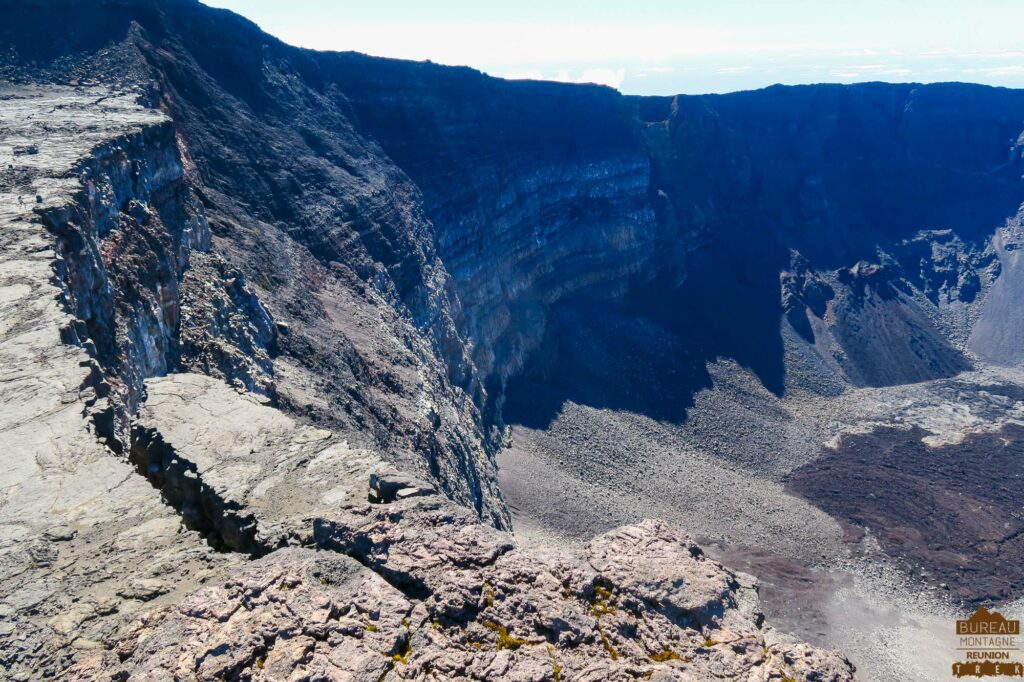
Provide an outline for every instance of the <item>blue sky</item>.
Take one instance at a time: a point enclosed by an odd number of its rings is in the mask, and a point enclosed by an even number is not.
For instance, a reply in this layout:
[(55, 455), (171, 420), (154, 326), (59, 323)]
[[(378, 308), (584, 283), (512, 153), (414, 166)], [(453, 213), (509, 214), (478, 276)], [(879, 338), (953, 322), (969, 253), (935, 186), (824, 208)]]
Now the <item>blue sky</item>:
[(1024, 88), (1024, 0), (747, 0), (679, 0), (563, 1), (518, 0), (514, 2), (447, 0), (429, 2), (406, 0), (204, 0), (208, 4), (237, 11), (290, 44), (322, 50), (355, 50), (376, 55), (472, 66), (495, 76), (606, 83), (628, 94), (659, 94), (720, 92), (761, 87), (775, 83), (856, 82), (869, 80), (930, 82), (956, 80)]

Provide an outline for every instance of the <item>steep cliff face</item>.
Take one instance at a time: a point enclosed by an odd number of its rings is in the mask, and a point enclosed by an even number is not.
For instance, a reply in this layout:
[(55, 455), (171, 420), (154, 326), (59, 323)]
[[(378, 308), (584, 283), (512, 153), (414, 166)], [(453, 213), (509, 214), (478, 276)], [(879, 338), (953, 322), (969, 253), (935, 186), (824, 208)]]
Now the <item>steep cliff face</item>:
[(193, 248), (209, 248), (209, 232), (200, 208), (183, 181), (183, 174), (171, 125), (166, 122), (97, 148), (94, 155), (80, 165), (79, 176), (84, 188), (78, 202), (43, 212), (43, 223), (58, 236), (58, 275), (67, 289), (67, 305), (79, 319), (69, 332), (69, 340), (90, 343), (112, 386), (121, 424), (141, 398), (142, 380), (165, 372), (175, 364), (179, 321), (178, 294), (180, 276)]
[[(436, 255), (415, 187), (350, 120), (342, 94), (322, 79), (309, 55), (278, 43), (233, 15), (211, 15), (192, 5), (163, 16), (154, 28), (143, 24), (131, 43), (160, 77), (157, 95), (177, 122), (195, 168), (219, 250), (257, 285), (275, 319), (289, 331), (280, 335), (276, 394), (280, 404), (347, 433), (356, 441), (381, 447), (399, 462), (437, 478), (450, 494), (504, 525), (508, 519), (493, 483), (491, 456), (495, 437), (480, 415), (483, 393), (454, 320), (459, 312), (444, 269)], [(181, 37), (171, 46), (156, 39), (161, 28)]]
[[(721, 96), (633, 99), (653, 165), (653, 184), (667, 200), (655, 206), (668, 235), (691, 251), (668, 268), (686, 267), (678, 298), (697, 301), (692, 311), (721, 352), (749, 365), (769, 388), (782, 392), (786, 379), (779, 323), (782, 312), (805, 339), (814, 344), (813, 324), (836, 331), (842, 376), (856, 384), (883, 385), (951, 374), (968, 366), (962, 352), (973, 318), (964, 311), (995, 277), (988, 240), (1024, 199), (1019, 145), (1024, 98), (1020, 92), (962, 84), (777, 87)], [(832, 286), (850, 291), (831, 304), (825, 300), (800, 306), (785, 285), (792, 274), (807, 270), (827, 273)], [(863, 340), (874, 331), (901, 357), (866, 365), (862, 359), (874, 354), (842, 330), (854, 326)], [(873, 295), (892, 300), (901, 296), (915, 304), (895, 303), (894, 315), (864, 318), (861, 304), (865, 286)], [(885, 268), (886, 278), (849, 276), (861, 260)], [(719, 314), (724, 306), (743, 321), (733, 326)], [(780, 272), (784, 291), (779, 295)]]
[(621, 95), (607, 88), (535, 82), (504, 82), (472, 70), (372, 59), (358, 54), (322, 56), (323, 67), (345, 92), (361, 125), (371, 132), (391, 158), (405, 170), (423, 192), (425, 211), (433, 225), (438, 251), (454, 281), (465, 312), (477, 367), (494, 382), (494, 392), (503, 393), (505, 379), (522, 369), (525, 358), (542, 340), (550, 305), (567, 297), (622, 298), (632, 278), (643, 271), (654, 255), (657, 229), (649, 200), (650, 164), (639, 143), (636, 126), (623, 109)]
[[(57, 238), (56, 274), (65, 291), (64, 302), (77, 320), (64, 332), (65, 342), (85, 344), (104, 371), (99, 390), (110, 408), (98, 421), (113, 448), (121, 450), (128, 444), (127, 421), (144, 397), (143, 380), (193, 365), (250, 390), (272, 393), (272, 370), (269, 355), (274, 346), (275, 330), (266, 310), (247, 288), (239, 272), (224, 267), (218, 256), (198, 254), (209, 250), (211, 237), (205, 214), (185, 176), (173, 127), (168, 120), (98, 146), (73, 169), (82, 188), (73, 201), (41, 212), (41, 221)], [(198, 256), (201, 263), (220, 262), (221, 269), (190, 269), (192, 258)], [(217, 298), (217, 290), (234, 287), (237, 296)], [(222, 317), (212, 320), (202, 317), (206, 310), (217, 310)], [(188, 320), (183, 331), (183, 299)], [(232, 364), (230, 357), (246, 358)], [(85, 107), (79, 101), (69, 106)]]
[[(194, 190), (170, 222), (151, 246), (134, 184), (163, 183), (172, 194), (181, 182), (160, 179), (158, 157), (137, 172), (102, 169), (121, 220), (134, 226), (107, 238), (99, 225), (91, 247), (123, 294), (95, 295), (97, 310), (82, 310), (111, 366), (121, 362), (129, 410), (142, 378), (178, 365), (212, 373), (273, 396), (282, 408), (335, 429), (436, 480), (446, 492), (503, 526), (509, 520), (494, 482), (493, 455), (502, 442), (503, 401), (510, 378), (554, 388), (548, 417), (566, 396), (681, 420), (693, 392), (711, 382), (704, 365), (717, 357), (736, 358), (776, 394), (801, 386), (883, 385), (950, 375), (971, 366), (965, 343), (1000, 266), (988, 238), (1022, 200), (1019, 136), (1024, 98), (1019, 92), (963, 85), (867, 85), (778, 88), (720, 96), (630, 99), (601, 87), (500, 81), (471, 70), (290, 48), (239, 17), (188, 1), (110, 0), (87, 10), (73, 3), (24, 3), (4, 30), (9, 77), (70, 81), (92, 76), (133, 88), (172, 118), (183, 171)], [(191, 239), (204, 249), (203, 213), (212, 233), (214, 256), (179, 287)], [(49, 40), (56, 7), (78, 27), (63, 41)], [(74, 286), (99, 291), (108, 285), (78, 274), (69, 275)], [(786, 359), (796, 353), (820, 376), (805, 378)], [(188, 298), (194, 319), (180, 330), (178, 297)], [(201, 272), (222, 282), (197, 299)], [(121, 338), (104, 325), (121, 306)], [(131, 292), (133, 276), (118, 276), (121, 263), (149, 289)], [(211, 343), (196, 345), (196, 328), (213, 330)], [(636, 390), (621, 391), (623, 370)]]
[(919, 230), (944, 226), (969, 239), (984, 238), (1018, 207), (1021, 160), (1015, 143), (1021, 131), (1024, 96), (1018, 91), (963, 84), (909, 85), (869, 83), (851, 86), (781, 86), (734, 94), (653, 100), (634, 100), (652, 145), (671, 144), (671, 150), (658, 153), (658, 186), (673, 197), (672, 212), (686, 232), (742, 231), (747, 237), (768, 233), (771, 240), (795, 249), (822, 268), (838, 268), (875, 255), (874, 246), (912, 236)]
[[(965, 342), (978, 315), (978, 303), (999, 273), (989, 237), (1023, 199), (1019, 137), (1024, 100), (1019, 92), (957, 84), (927, 86), (875, 84), (786, 88), (708, 97), (622, 98), (601, 88), (496, 81), (469, 70), (384, 61), (349, 54), (324, 56), (323, 61), (345, 91), (360, 122), (423, 190), (425, 212), (434, 225), (439, 252), (453, 278), (474, 340), (474, 358), (495, 395), (503, 397), (506, 378), (523, 373), (592, 403), (638, 408), (661, 417), (680, 418), (689, 394), (710, 381), (700, 364), (718, 357), (736, 358), (776, 394), (809, 381), (789, 372), (782, 324), (791, 326), (826, 377), (811, 380), (816, 384), (888, 385), (952, 375), (971, 366)], [(639, 328), (652, 322), (677, 341), (678, 360), (655, 360), (637, 383), (654, 389), (631, 403), (615, 393), (624, 368), (593, 371), (594, 338), (604, 333), (586, 324), (588, 300), (599, 300)]]
[[(267, 327), (268, 316), (257, 316), (252, 333), (228, 345), (250, 349), (238, 353), (195, 347), (190, 330), (196, 325), (221, 333), (226, 315), (214, 308), (195, 309), (182, 343), (195, 356), (182, 364), (204, 370), (214, 364), (230, 380), (241, 370), (264, 370), (275, 351), (272, 393), (278, 404), (306, 418), (346, 433), (354, 442), (381, 448), (392, 460), (437, 480), (445, 491), (502, 526), (509, 520), (494, 483), (493, 454), (501, 434), (481, 413), (487, 396), (467, 350), (458, 299), (434, 246), (432, 228), (424, 216), (418, 188), (387, 157), (372, 137), (355, 125), (344, 93), (323, 74), (315, 55), (283, 45), (238, 16), (186, 1), (159, 3), (144, 1), (102, 3), (88, 12), (73, 2), (64, 6), (68, 17), (94, 29), (60, 44), (32, 39), (51, 29), (55, 5), (33, 13), (22, 11), (6, 30), (18, 63), (35, 56), (37, 76), (67, 81), (82, 73), (140, 86), (148, 102), (161, 107), (173, 118), (190, 178), (211, 226), (215, 251), (253, 287), (281, 333)], [(210, 293), (214, 301), (240, 303), (242, 299), (226, 290)]]

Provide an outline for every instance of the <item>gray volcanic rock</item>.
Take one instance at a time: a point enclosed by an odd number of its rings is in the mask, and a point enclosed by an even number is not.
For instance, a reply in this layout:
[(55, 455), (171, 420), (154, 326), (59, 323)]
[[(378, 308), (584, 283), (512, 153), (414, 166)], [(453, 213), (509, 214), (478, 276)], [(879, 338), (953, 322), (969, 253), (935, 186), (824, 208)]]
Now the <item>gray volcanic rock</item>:
[[(0, 634), (0, 665), (10, 680), (58, 676), (80, 652), (95, 651), (143, 608), (172, 602), (239, 559), (215, 554), (196, 533), (182, 532), (178, 515), (158, 500), (150, 486), (104, 444), (114, 444), (112, 394), (97, 356), (97, 347), (87, 337), (88, 325), (73, 315), (72, 297), (77, 295), (65, 277), (72, 267), (60, 256), (61, 244), (47, 228), (61, 217), (81, 216), (83, 192), (78, 164), (99, 146), (102, 158), (119, 159), (117, 151), (161, 139), (169, 130), (165, 117), (101, 88), (5, 87), (0, 90), (0, 398)], [(13, 153), (30, 142), (36, 151), (30, 154)], [(40, 195), (42, 202), (23, 200)]]
[(930, 319), (927, 309), (900, 290), (897, 269), (892, 266), (879, 266), (862, 262), (838, 273), (838, 294), (830, 306), (826, 320), (827, 332), (839, 350), (837, 360), (844, 373), (854, 385), (882, 386), (923, 381), (937, 377), (952, 376), (972, 368), (963, 353), (950, 342)]
[[(0, 656), (13, 678), (60, 674), (78, 655), (80, 676), (283, 677), (613, 678), (849, 679), (843, 657), (779, 641), (761, 625), (751, 578), (726, 570), (661, 521), (642, 521), (604, 534), (582, 551), (546, 560), (515, 545), (494, 459), (511, 438), (505, 416), (556, 429), (544, 444), (545, 504), (580, 488), (561, 485), (577, 467), (589, 492), (550, 514), (610, 529), (613, 519), (675, 496), (698, 528), (787, 549), (789, 559), (839, 553), (841, 529), (822, 509), (782, 491), (779, 476), (812, 459), (824, 426), (790, 413), (784, 393), (815, 418), (837, 418), (842, 402), (814, 405), (819, 396), (955, 375), (979, 357), (1017, 364), (1015, 222), (992, 234), (1024, 199), (1020, 136), (1024, 93), (956, 84), (777, 88), (723, 96), (630, 99), (604, 87), (502, 81), (468, 69), (307, 51), (282, 44), (242, 18), (189, 0), (0, 0), (0, 77), (24, 84), (0, 91), (0, 357), (3, 361), (0, 502)], [(1017, 402), (1009, 391), (992, 405), (1015, 419)], [(155, 612), (124, 634), (144, 603)], [(945, 399), (931, 420), (951, 422)]]
[(448, 618), (463, 618), (476, 608), (480, 598), (481, 580), (480, 571), (514, 548), (512, 536), (481, 524), (465, 511), (440, 497), (425, 499), (407, 499), (384, 505), (365, 505), (314, 521), (314, 542), (320, 547), (355, 556), (409, 594), (421, 598), (431, 595), (443, 600), (432, 610)]
[(658, 231), (649, 198), (650, 166), (630, 122), (620, 114), (621, 97), (611, 89), (538, 82), (501, 82), (470, 70), (379, 60), (350, 53), (322, 59), (323, 68), (346, 92), (360, 122), (424, 192), (424, 209), (436, 229), (438, 251), (455, 283), (472, 338), (476, 340), (473, 356), (478, 368), (498, 384), (520, 370), (526, 356), (542, 342), (549, 305), (569, 296), (622, 297), (632, 277), (654, 275), (644, 270), (655, 254)]
[(147, 399), (133, 423), (131, 462), (162, 492), (165, 500), (180, 510), (188, 527), (211, 533), (228, 548), (256, 555), (285, 544), (302, 542), (304, 518), (319, 511), (366, 500), (366, 479), (385, 465), (375, 453), (353, 449), (329, 431), (301, 425), (252, 394), (241, 393), (214, 378), (196, 374), (177, 374), (146, 381)]
[(182, 320), (179, 333), (180, 363), (184, 369), (220, 378), (247, 391), (274, 396), (272, 352), (276, 349), (277, 329), (274, 321), (240, 271), (231, 267), (217, 254), (193, 253), (180, 285), (180, 305)]
[[(91, 342), (112, 394), (111, 401), (118, 423), (118, 438), (125, 443), (124, 420), (138, 402), (144, 378), (165, 372), (176, 363), (180, 314), (177, 289), (192, 250), (209, 249), (210, 234), (200, 205), (186, 180), (171, 122), (164, 120), (118, 138), (81, 150), (82, 156), (67, 180), (77, 191), (74, 201), (40, 212), (40, 220), (55, 236), (59, 260), (56, 273), (67, 289), (67, 304), (81, 323), (68, 341)], [(79, 100), (77, 108), (88, 113), (94, 102)]]
[(413, 605), (397, 590), (349, 557), (333, 556), (298, 548), (282, 550), (250, 565), (247, 570), (228, 579), (219, 586), (198, 593), (169, 610), (148, 614), (138, 622), (116, 649), (116, 655), (102, 654), (83, 660), (67, 674), (73, 680), (111, 679), (126, 673), (134, 678), (159, 679), (165, 677), (206, 680), (225, 679), (288, 679), (296, 674), (323, 679), (380, 680), (394, 664), (390, 652), (399, 652), (409, 637), (408, 620)]
[(982, 304), (980, 314), (970, 333), (968, 347), (982, 358), (995, 364), (1020, 367), (1024, 362), (1024, 325), (1016, 310), (1016, 305), (1021, 299), (1021, 292), (1024, 288), (1024, 264), (1021, 257), (1024, 240), (1024, 207), (993, 237), (992, 246), (997, 255), (1001, 273), (992, 285)]
[(439, 498), (421, 498), (362, 508), (317, 523), (317, 544), (328, 549), (347, 549), (358, 561), (334, 552), (287, 549), (270, 554), (216, 586), (200, 591), (176, 606), (149, 613), (130, 630), (111, 654), (84, 659), (68, 674), (74, 680), (118, 678), (281, 679), (300, 677), (364, 680), (415, 679), (602, 680), (651, 679), (853, 680), (853, 668), (842, 656), (805, 645), (766, 644), (751, 582), (706, 558), (690, 540), (655, 520), (597, 537), (587, 552), (587, 563), (549, 563), (516, 549), (509, 535), (472, 521), (466, 512)]

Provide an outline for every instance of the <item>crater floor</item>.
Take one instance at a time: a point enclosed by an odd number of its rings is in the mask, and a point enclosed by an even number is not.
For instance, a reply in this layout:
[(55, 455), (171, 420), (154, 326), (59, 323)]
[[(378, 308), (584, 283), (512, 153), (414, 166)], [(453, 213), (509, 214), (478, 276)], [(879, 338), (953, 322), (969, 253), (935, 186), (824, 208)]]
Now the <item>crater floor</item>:
[(761, 577), (767, 616), (814, 643), (847, 651), (865, 679), (946, 679), (955, 653), (954, 619), (976, 603), (996, 604), (1008, 615), (1019, 608), (1019, 562), (1014, 558), (1019, 522), (1015, 507), (1024, 376), (1016, 370), (988, 367), (947, 379), (893, 387), (850, 389), (830, 398), (793, 391), (782, 399), (765, 390), (754, 376), (732, 362), (719, 362), (710, 368), (713, 386), (696, 393), (694, 405), (680, 423), (657, 421), (638, 414), (566, 402), (548, 428), (512, 427), (512, 446), (499, 457), (500, 479), (519, 536), (544, 547), (576, 542), (596, 531), (654, 515), (688, 528), (719, 558)]

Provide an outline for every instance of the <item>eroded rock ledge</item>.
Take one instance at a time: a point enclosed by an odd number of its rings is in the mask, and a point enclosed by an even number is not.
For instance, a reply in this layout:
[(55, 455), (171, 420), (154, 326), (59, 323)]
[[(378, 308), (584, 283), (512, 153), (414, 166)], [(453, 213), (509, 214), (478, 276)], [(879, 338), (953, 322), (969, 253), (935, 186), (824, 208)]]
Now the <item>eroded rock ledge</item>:
[(222, 679), (435, 679), (586, 680), (653, 678), (668, 679), (849, 680), (854, 670), (844, 657), (785, 640), (766, 627), (758, 608), (756, 580), (712, 562), (690, 538), (659, 520), (647, 520), (596, 537), (582, 553), (547, 559), (518, 546), (512, 534), (494, 528), (423, 481), (387, 468), (372, 452), (354, 450), (330, 432), (298, 424), (253, 394), (243, 393), (207, 376), (179, 374), (146, 381), (147, 402), (134, 422), (132, 460), (182, 513), (187, 524), (212, 536), (228, 548), (266, 555), (205, 590), (145, 616), (111, 644), (113, 651), (81, 662), (74, 672), (82, 679), (137, 678)]
[(709, 559), (689, 538), (656, 519), (620, 528), (592, 540), (582, 557), (548, 562), (516, 547), (511, 535), (483, 525), (440, 495), (411, 497), (386, 504), (358, 506), (314, 521), (317, 551), (307, 548), (282, 549), (254, 562), (216, 586), (195, 593), (183, 602), (145, 615), (117, 644), (113, 652), (85, 659), (72, 672), (72, 679), (277, 679), (612, 680), (852, 680), (854, 667), (841, 655), (786, 640), (763, 626), (753, 578), (729, 570)]
[(373, 451), (354, 449), (330, 431), (303, 425), (269, 405), (263, 395), (242, 393), (219, 380), (200, 374), (176, 374), (145, 381), (147, 401), (133, 421), (130, 462), (158, 488), (166, 501), (179, 510), (187, 527), (204, 532), (217, 546), (257, 556), (286, 545), (308, 542), (309, 531), (299, 536), (303, 518), (319, 511), (366, 500), (366, 480), (385, 465)]

